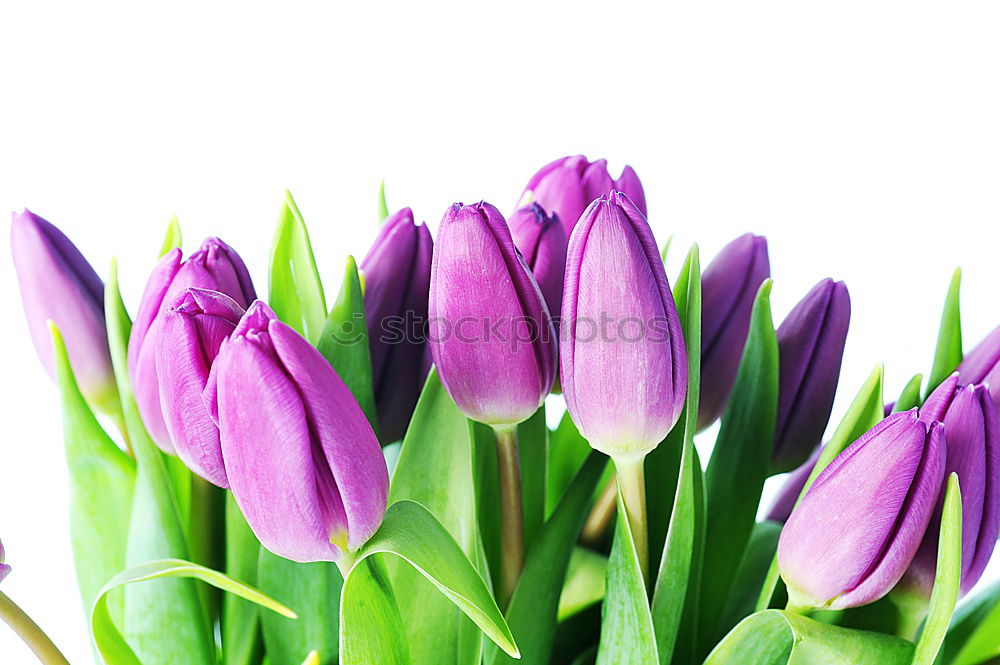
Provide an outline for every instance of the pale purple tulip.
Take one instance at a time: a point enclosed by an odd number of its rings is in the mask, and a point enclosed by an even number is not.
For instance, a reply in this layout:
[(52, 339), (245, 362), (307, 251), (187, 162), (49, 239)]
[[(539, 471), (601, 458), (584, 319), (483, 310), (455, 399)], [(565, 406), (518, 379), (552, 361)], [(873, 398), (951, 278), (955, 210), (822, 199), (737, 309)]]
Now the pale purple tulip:
[(150, 343), (155, 344), (155, 359), (161, 408), (166, 428), (177, 454), (189, 469), (222, 488), (228, 488), (218, 429), (203, 395), (213, 363), (223, 342), (234, 330), (244, 313), (243, 308), (228, 296), (219, 292), (189, 287), (161, 315), (158, 333)]
[(81, 391), (92, 406), (105, 412), (116, 411), (118, 395), (111, 361), (104, 314), (104, 286), (98, 275), (71, 241), (51, 223), (25, 209), (12, 215), (11, 250), (30, 333), (41, 362), (50, 376), (55, 376), (52, 342), (47, 320), (52, 320), (63, 334), (73, 370)]
[(734, 240), (724, 247), (708, 266), (702, 276), (702, 350), (698, 424), (699, 430), (707, 427), (723, 414), (734, 383), (748, 334), (752, 308), (759, 286), (770, 274), (767, 242), (765, 238), (748, 233)]
[(256, 297), (253, 285), (244, 262), (234, 250), (217, 238), (207, 238), (197, 252), (182, 261), (182, 251), (176, 248), (167, 253), (155, 267), (147, 283), (129, 339), (128, 359), (129, 373), (139, 410), (147, 430), (158, 446), (166, 452), (173, 453), (174, 449), (161, 410), (156, 365), (155, 338), (161, 314), (185, 291), (191, 287), (218, 291), (230, 297), (241, 307), (246, 308)]
[(537, 201), (546, 211), (558, 216), (569, 236), (583, 212), (592, 201), (615, 190), (626, 194), (645, 216), (647, 212), (644, 190), (635, 171), (628, 165), (616, 181), (609, 175), (605, 158), (590, 163), (584, 155), (576, 155), (562, 158), (547, 164), (532, 177), (522, 194), (520, 206)]
[(564, 281), (567, 246), (566, 233), (557, 215), (548, 215), (539, 204), (533, 203), (519, 209), (511, 216), (509, 223), (513, 240), (536, 280), (554, 320), (558, 320), (561, 310)]
[(874, 602), (889, 592), (903, 575), (912, 560), (927, 529), (944, 478), (945, 444), (940, 423), (926, 424), (914, 410), (890, 415), (849, 446), (819, 475), (785, 525), (778, 544), (779, 567), (793, 605), (842, 610)]
[(11, 569), (9, 565), (5, 563), (5, 552), (1, 541), (0, 544), (0, 582), (2, 582), (6, 576), (10, 573)]
[(429, 306), (429, 345), (442, 383), (459, 408), (468, 418), (491, 425), (508, 425), (524, 421), (536, 411), (551, 389), (555, 377), (556, 341), (552, 320), (539, 288), (515, 246), (506, 221), (494, 206), (481, 202), (473, 205), (453, 204), (444, 215), (439, 229), (433, 258)]
[(612, 456), (642, 456), (655, 448), (676, 423), (685, 400), (687, 380), (685, 346), (675, 305), (656, 243), (646, 219), (628, 197), (617, 191), (592, 202), (574, 231), (569, 243), (561, 330), (561, 384), (571, 417), (593, 448)]
[(426, 224), (415, 225), (411, 209), (405, 208), (386, 219), (374, 244), (360, 265), (365, 277), (365, 308), (373, 372), (374, 389), (380, 432), (387, 443), (403, 438), (428, 372), (430, 363), (423, 327), (427, 319), (433, 241)]
[(790, 312), (776, 331), (779, 350), (779, 394), (772, 463), (772, 472), (784, 472), (801, 465), (819, 445), (828, 422), (836, 393), (850, 319), (850, 298), (845, 283), (826, 279), (816, 285)]
[(1000, 409), (1000, 327), (997, 327), (967, 354), (958, 368), (962, 384), (975, 383), (986, 384), (994, 404)]
[(291, 327), (279, 321), (268, 306), (258, 300), (252, 304), (218, 354), (205, 393), (219, 425), (223, 460), (230, 488), (246, 520), (262, 544), (275, 554), (297, 562), (338, 561), (347, 549), (354, 552), (375, 533), (385, 512), (388, 492), (388, 473), (378, 440), (354, 396), (323, 356)]

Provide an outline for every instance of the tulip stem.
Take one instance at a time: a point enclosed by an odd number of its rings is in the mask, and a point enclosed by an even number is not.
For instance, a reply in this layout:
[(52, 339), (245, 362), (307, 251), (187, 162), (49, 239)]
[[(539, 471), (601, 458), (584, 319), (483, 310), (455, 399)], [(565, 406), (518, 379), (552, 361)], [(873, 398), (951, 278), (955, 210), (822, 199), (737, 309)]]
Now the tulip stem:
[(644, 457), (640, 456), (614, 459), (617, 474), (618, 488), (624, 505), (637, 554), (640, 569), (644, 580), (648, 582), (649, 578), (648, 571), (649, 564), (647, 515), (646, 506), (646, 493), (644, 475)]
[(524, 520), (519, 453), (518, 446), (517, 425), (504, 427), (494, 427), (497, 446), (500, 494), (502, 556), (500, 582), (500, 603), (502, 608), (506, 608), (513, 594), (523, 568), (525, 555), (524, 532)]
[(0, 591), (0, 616), (32, 650), (43, 665), (69, 665), (68, 661), (45, 633), (41, 629), (26, 613), (4, 594)]
[(585, 545), (596, 547), (600, 545), (611, 521), (617, 511), (617, 485), (614, 478), (609, 478), (598, 498), (595, 502), (583, 526), (580, 537), (580, 542)]

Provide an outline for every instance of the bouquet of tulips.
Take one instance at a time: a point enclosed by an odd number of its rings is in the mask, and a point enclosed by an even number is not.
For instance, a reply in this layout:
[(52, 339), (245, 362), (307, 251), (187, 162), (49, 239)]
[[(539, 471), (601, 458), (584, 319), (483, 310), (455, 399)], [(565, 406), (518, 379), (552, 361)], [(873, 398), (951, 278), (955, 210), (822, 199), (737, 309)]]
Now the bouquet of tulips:
[[(131, 319), (113, 265), (106, 284), (56, 226), (28, 211), (13, 215), (12, 248), (29, 327), (42, 362), (60, 389), (70, 481), (73, 555), (96, 660), (111, 665), (487, 664), (712, 665), (969, 665), (1000, 662), (1000, 585), (972, 593), (993, 553), (1000, 526), (1000, 327), (965, 356), (961, 336), (958, 273), (948, 291), (932, 368), (887, 404), (878, 366), (827, 437), (851, 313), (845, 283), (825, 279), (813, 287), (776, 328), (770, 310), (771, 281), (766, 239), (749, 234), (732, 241), (702, 272), (697, 246), (689, 251), (680, 274), (670, 277), (648, 221), (643, 187), (631, 167), (614, 181), (605, 163), (578, 156), (553, 161), (533, 176), (508, 220), (490, 203), (451, 204), (433, 235), (407, 208), (390, 215), (381, 195), (381, 233), (359, 266), (348, 257), (339, 294), (328, 302), (302, 215), (287, 196), (272, 247), (266, 299), (235, 250), (215, 237), (185, 257), (175, 219)], [(0, 612), (47, 664), (66, 662), (42, 630), (0, 593)], [(788, 474), (774, 504), (760, 509), (766, 479)]]

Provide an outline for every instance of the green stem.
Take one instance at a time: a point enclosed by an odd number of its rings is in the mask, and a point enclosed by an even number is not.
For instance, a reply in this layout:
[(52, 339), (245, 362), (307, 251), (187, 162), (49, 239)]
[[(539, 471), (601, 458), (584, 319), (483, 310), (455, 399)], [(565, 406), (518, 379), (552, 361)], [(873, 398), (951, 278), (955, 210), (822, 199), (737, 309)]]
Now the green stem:
[(494, 427), (497, 447), (500, 495), (502, 554), (500, 581), (500, 606), (505, 609), (514, 591), (523, 568), (525, 555), (524, 532), (524, 518), (517, 431), (516, 426)]
[(66, 659), (50, 639), (32, 619), (19, 607), (0, 591), (0, 616), (32, 650), (43, 665), (70, 665)]
[(618, 486), (628, 518), (631, 531), (636, 550), (643, 579), (648, 582), (649, 578), (648, 534), (644, 472), (644, 456), (614, 459), (618, 482)]
[(346, 550), (343, 550), (341, 558), (335, 563), (340, 571), (342, 576), (345, 580), (351, 570), (357, 562), (357, 556), (355, 552), (353, 552)]
[(609, 525), (617, 510), (617, 485), (614, 478), (610, 477), (593, 505), (581, 531), (580, 542), (595, 549), (599, 547), (603, 540)]

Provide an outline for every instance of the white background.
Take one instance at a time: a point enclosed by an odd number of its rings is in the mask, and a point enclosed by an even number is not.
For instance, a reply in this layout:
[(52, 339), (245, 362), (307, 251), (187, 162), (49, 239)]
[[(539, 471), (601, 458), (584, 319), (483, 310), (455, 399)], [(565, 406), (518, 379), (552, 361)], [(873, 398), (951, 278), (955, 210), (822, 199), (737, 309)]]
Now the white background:
[[(889, 392), (895, 394), (912, 372), (928, 371), (944, 292), (953, 267), (964, 267), (963, 302), (967, 347), (1000, 322), (996, 285), (1000, 167), (1000, 4), (993, 2), (933, 3), (841, 2), (673, 3), (669, 10), (630, 2), (553, 4), (509, 1), (500, 3), (356, 3), (310, 7), (284, 3), (178, 3), (5, 3), (0, 22), (0, 210), (30, 208), (63, 228), (103, 274), (113, 254), (120, 258), (123, 289), (133, 311), (170, 215), (179, 214), (189, 252), (208, 234), (218, 235), (240, 250), (265, 293), (264, 268), (284, 187), (292, 190), (308, 223), (329, 292), (335, 292), (345, 254), (363, 255), (375, 233), (377, 183), (385, 177), (390, 207), (409, 206), (434, 225), (450, 202), (485, 199), (509, 211), (533, 170), (557, 156), (579, 152), (635, 167), (645, 185), (651, 221), (660, 241), (674, 233), (678, 249), (699, 241), (705, 264), (728, 239), (749, 230), (769, 236), (777, 319), (822, 276), (846, 279), (852, 293), (853, 319), (834, 420), (877, 361), (885, 361)], [(23, 319), (3, 231), (0, 291), (9, 316), (1, 332), (0, 534), (14, 571), (2, 587), (46, 628), (75, 664), (90, 657), (69, 554), (66, 484), (57, 396), (36, 358)], [(29, 653), (0, 625), (0, 662), (31, 663)], [(683, 251), (671, 258), (672, 277)]]

